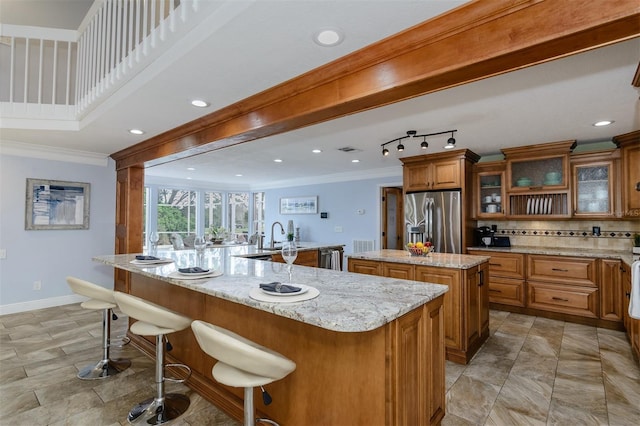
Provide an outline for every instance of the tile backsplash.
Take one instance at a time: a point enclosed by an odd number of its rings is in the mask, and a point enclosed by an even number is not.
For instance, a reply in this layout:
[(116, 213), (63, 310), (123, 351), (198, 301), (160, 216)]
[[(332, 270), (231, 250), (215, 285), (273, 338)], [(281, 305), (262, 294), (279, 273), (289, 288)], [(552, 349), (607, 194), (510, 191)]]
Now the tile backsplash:
[[(552, 247), (570, 248), (574, 247), (578, 248), (631, 251), (633, 244), (633, 235), (640, 232), (640, 221), (635, 220), (605, 221), (570, 221), (506, 221), (478, 221), (478, 226), (486, 226), (497, 225), (496, 236), (509, 236), (512, 246)], [(595, 226), (600, 227), (601, 236), (594, 236), (591, 229)]]

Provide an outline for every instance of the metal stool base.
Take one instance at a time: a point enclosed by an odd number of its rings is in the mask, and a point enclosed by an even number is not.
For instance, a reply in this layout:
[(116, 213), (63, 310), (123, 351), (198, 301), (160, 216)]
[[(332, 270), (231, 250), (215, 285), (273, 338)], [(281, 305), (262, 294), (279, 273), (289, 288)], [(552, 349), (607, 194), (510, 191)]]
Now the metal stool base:
[(91, 380), (102, 379), (113, 376), (127, 369), (131, 365), (131, 361), (128, 359), (108, 359), (99, 361), (97, 364), (88, 366), (81, 370), (77, 375), (78, 378), (84, 380)]
[(166, 394), (162, 400), (155, 398), (148, 399), (136, 405), (128, 414), (128, 420), (130, 424), (142, 424), (159, 425), (175, 419), (184, 413), (188, 408), (190, 404), (190, 400), (187, 396), (180, 394)]

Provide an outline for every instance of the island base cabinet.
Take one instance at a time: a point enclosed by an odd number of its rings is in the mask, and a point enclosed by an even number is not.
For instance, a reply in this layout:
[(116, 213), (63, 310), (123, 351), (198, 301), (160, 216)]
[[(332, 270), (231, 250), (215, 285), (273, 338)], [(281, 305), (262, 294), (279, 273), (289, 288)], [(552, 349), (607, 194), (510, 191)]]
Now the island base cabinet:
[[(195, 319), (199, 319), (228, 329), (284, 355), (296, 363), (296, 370), (286, 377), (266, 386), (274, 401), (268, 406), (263, 404), (258, 387), (255, 391), (254, 402), (258, 416), (270, 418), (282, 425), (420, 425), (439, 424), (445, 414), (445, 351), (444, 347), (443, 295), (382, 326), (366, 332), (337, 332), (318, 327), (140, 275), (131, 273), (131, 293)], [(233, 418), (240, 420), (243, 416), (243, 389), (222, 385), (212, 378), (211, 371), (216, 361), (200, 349), (190, 328), (168, 336), (174, 349), (166, 354), (166, 361), (189, 365), (193, 371), (186, 384)], [(129, 333), (132, 343), (153, 359), (155, 353), (154, 340)], [(183, 378), (182, 370), (170, 373)]]

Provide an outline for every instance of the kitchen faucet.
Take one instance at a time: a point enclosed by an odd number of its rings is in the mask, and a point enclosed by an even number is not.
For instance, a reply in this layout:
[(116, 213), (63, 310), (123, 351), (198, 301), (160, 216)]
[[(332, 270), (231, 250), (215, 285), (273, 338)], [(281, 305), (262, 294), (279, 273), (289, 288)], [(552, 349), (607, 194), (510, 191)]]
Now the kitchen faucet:
[(274, 238), (274, 228), (277, 223), (279, 225), (281, 230), (281, 234), (284, 235), (285, 233), (283, 226), (279, 221), (277, 221), (273, 223), (271, 227), (271, 233), (270, 248), (274, 248), (275, 243)]

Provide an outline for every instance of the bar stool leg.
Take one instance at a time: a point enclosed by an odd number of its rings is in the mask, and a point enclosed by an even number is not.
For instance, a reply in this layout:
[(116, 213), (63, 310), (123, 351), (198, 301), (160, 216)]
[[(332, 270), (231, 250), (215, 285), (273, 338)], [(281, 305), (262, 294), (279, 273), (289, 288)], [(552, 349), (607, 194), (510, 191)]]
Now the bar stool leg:
[(156, 397), (148, 399), (136, 405), (128, 414), (128, 420), (130, 424), (140, 424), (144, 423), (152, 425), (159, 425), (170, 421), (178, 417), (186, 411), (190, 404), (189, 398), (180, 394), (165, 394), (164, 389), (164, 335), (158, 335), (156, 338), (156, 363), (155, 367)]
[(103, 356), (101, 361), (94, 365), (90, 365), (86, 367), (77, 374), (77, 377), (84, 380), (89, 380), (100, 379), (115, 375), (126, 369), (131, 365), (131, 361), (127, 359), (109, 359), (109, 355), (111, 324), (111, 316), (112, 312), (110, 308), (108, 308), (103, 310), (102, 329), (103, 345)]

